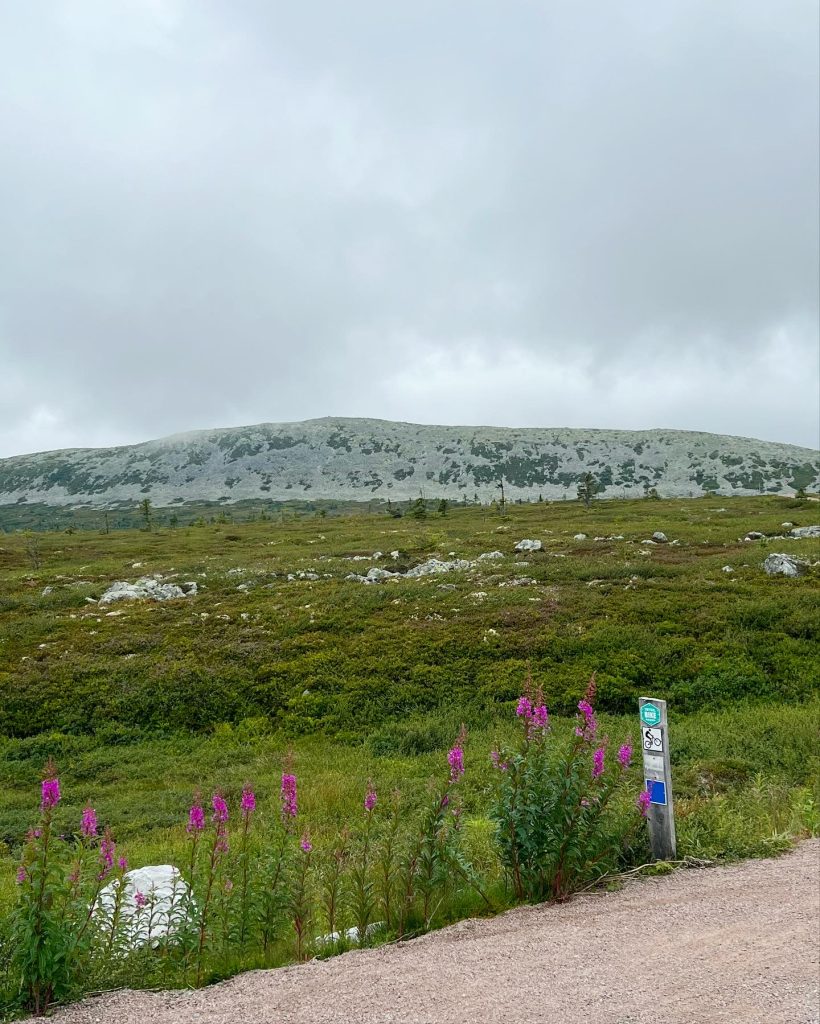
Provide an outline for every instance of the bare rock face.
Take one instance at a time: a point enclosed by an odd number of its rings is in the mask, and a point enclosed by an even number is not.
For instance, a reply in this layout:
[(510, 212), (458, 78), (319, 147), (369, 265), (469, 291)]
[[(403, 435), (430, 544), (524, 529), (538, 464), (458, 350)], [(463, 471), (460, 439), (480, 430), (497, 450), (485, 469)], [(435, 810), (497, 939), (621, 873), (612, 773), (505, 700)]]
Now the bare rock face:
[(801, 560), (789, 555), (782, 553), (772, 553), (767, 557), (763, 563), (764, 571), (769, 575), (784, 575), (790, 577), (798, 577), (805, 569), (806, 563)]
[(161, 601), (177, 599), (195, 595), (197, 591), (197, 586), (195, 582), (187, 583), (185, 589), (174, 584), (164, 583), (158, 577), (143, 577), (132, 584), (125, 581), (116, 581), (103, 593), (98, 604), (103, 605), (122, 600), (146, 600)]
[[(94, 918), (99, 927), (110, 927), (115, 908), (119, 902), (120, 933), (123, 949), (133, 949), (173, 937), (186, 927), (193, 904), (190, 890), (177, 868), (171, 865), (153, 865), (125, 872), (121, 882), (117, 880), (104, 887), (99, 894), (95, 908)], [(124, 891), (118, 891), (121, 884)]]
[(542, 548), (542, 544), (541, 540), (533, 539), (521, 539), (515, 546), (515, 550), (519, 552), (532, 551), (540, 551)]
[(820, 538), (820, 525), (812, 525), (810, 526), (793, 528), (790, 532), (790, 535), (795, 538)]

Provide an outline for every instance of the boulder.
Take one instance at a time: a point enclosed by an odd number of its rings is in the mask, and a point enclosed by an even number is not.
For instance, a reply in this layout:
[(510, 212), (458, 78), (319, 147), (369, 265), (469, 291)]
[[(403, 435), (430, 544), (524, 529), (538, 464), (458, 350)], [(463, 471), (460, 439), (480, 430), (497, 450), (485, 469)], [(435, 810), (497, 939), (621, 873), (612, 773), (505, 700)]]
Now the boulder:
[(515, 550), (520, 552), (529, 551), (540, 551), (542, 548), (542, 544), (541, 540), (535, 539), (523, 539), (515, 544)]
[(147, 600), (162, 601), (183, 598), (196, 593), (196, 585), (185, 584), (191, 589), (187, 592), (177, 585), (168, 583), (162, 583), (160, 577), (143, 577), (132, 584), (125, 581), (118, 581), (112, 584), (103, 594), (99, 600), (99, 604), (103, 605), (120, 600)]
[[(195, 910), (190, 890), (177, 868), (171, 865), (152, 865), (126, 872), (121, 882), (117, 880), (104, 887), (99, 894), (94, 911), (94, 920), (101, 928), (110, 927), (120, 884), (125, 887), (120, 904), (120, 931), (122, 948), (133, 949), (175, 936), (187, 927), (190, 913)], [(137, 892), (144, 898), (144, 906), (138, 907)]]
[(652, 536), (652, 540), (656, 543), (668, 543), (668, 538), (664, 533), (660, 531), (655, 531)]
[(470, 561), (459, 559), (451, 561), (442, 561), (435, 558), (431, 558), (407, 571), (405, 575), (408, 578), (415, 578), (423, 576), (473, 568), (475, 563)]
[(574, 536), (573, 540), (578, 541), (583, 541), (587, 539), (587, 535), (583, 533), (579, 533), (575, 535)]
[(812, 525), (810, 526), (793, 528), (790, 532), (790, 535), (795, 538), (820, 538), (820, 525)]
[(797, 577), (805, 570), (805, 563), (799, 559), (784, 553), (773, 553), (768, 555), (763, 564), (764, 571), (769, 575), (781, 574), (790, 577)]

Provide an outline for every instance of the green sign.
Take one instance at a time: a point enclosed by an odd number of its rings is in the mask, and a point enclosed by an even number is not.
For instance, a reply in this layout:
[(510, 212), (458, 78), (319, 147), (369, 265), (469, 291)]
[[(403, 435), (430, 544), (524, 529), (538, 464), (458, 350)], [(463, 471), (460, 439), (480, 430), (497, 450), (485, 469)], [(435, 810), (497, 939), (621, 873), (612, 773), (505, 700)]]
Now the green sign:
[(658, 725), (661, 721), (661, 713), (658, 707), (651, 703), (645, 703), (640, 710), (640, 718), (645, 725), (652, 726)]

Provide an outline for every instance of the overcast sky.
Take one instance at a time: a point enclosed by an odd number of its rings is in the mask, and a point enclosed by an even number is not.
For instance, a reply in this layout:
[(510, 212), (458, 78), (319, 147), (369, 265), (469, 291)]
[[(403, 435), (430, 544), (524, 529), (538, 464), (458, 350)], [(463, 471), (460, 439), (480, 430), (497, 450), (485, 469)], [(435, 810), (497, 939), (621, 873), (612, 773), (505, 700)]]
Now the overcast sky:
[(818, 0), (610, 0), (584, 4), (544, 0), (0, 0), (0, 456), (51, 448), (128, 443), (195, 428), (340, 415), (445, 423), (631, 428), (676, 427), (818, 446), (818, 44)]

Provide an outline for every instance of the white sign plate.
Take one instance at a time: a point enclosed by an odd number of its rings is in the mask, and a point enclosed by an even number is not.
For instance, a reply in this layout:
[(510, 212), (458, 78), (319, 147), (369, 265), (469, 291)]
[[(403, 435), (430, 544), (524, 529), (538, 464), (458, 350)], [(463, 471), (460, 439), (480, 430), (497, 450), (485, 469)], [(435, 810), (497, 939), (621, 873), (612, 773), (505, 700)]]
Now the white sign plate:
[(642, 743), (644, 751), (655, 753), (662, 753), (664, 748), (663, 745), (663, 729), (643, 726), (642, 729)]

